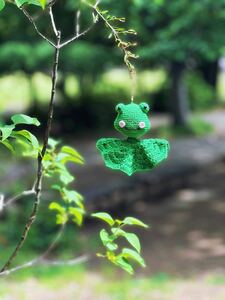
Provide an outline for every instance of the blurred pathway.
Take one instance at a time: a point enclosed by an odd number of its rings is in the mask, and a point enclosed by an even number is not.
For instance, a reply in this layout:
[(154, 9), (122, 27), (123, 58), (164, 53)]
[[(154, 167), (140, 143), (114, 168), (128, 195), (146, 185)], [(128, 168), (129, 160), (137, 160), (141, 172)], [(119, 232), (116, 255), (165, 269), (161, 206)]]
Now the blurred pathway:
[(204, 120), (212, 124), (213, 125), (215, 130), (214, 135), (215, 135), (219, 137), (225, 137), (225, 110), (220, 110), (222, 109), (214, 111), (207, 113), (206, 113), (202, 116)]

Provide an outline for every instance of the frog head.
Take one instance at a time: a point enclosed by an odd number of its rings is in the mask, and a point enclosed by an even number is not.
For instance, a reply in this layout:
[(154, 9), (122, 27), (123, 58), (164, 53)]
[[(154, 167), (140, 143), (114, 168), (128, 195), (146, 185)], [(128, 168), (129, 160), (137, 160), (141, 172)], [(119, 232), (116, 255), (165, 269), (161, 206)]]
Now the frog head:
[(114, 122), (114, 128), (125, 136), (129, 138), (138, 138), (142, 136), (150, 130), (150, 122), (148, 116), (149, 109), (149, 105), (146, 103), (137, 104), (133, 103), (131, 103), (126, 105), (124, 104), (118, 104), (116, 107), (116, 112), (118, 113), (117, 117)]

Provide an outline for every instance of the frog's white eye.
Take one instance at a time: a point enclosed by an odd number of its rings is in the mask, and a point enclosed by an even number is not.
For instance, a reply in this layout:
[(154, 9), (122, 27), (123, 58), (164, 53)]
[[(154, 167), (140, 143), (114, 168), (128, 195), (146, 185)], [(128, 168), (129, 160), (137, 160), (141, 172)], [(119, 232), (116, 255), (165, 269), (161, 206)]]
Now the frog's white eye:
[(146, 127), (145, 122), (142, 121), (138, 123), (140, 124), (138, 125), (140, 129), (144, 129)]
[(120, 120), (122, 121), (119, 121), (119, 126), (120, 128), (124, 128), (126, 126), (126, 122), (124, 120)]

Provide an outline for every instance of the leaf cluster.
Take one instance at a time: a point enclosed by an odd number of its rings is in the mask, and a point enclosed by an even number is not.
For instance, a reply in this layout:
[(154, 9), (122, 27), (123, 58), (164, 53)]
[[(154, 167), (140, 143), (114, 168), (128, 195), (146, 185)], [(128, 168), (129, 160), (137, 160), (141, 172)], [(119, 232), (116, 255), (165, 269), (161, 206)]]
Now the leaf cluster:
[[(27, 5), (34, 5), (42, 7), (44, 9), (46, 5), (47, 0), (16, 0), (12, 1), (8, 1), (12, 3), (13, 3), (19, 8), (26, 4)], [(0, 0), (0, 11), (4, 9), (6, 1), (7, 0)]]
[(123, 23), (127, 20), (123, 17), (118, 17), (110, 14), (108, 10), (102, 10), (98, 7), (95, 8), (97, 14), (104, 22), (106, 26), (110, 31), (108, 38), (110, 38), (114, 37), (114, 39), (118, 47), (123, 51), (124, 55), (124, 61), (131, 75), (131, 77), (133, 77), (135, 73), (135, 68), (132, 62), (131, 63), (131, 59), (135, 59), (139, 57), (134, 53), (133, 52), (132, 48), (136, 46), (136, 42), (131, 42), (126, 40), (121, 36), (133, 35), (137, 35), (137, 32), (133, 29), (127, 29), (118, 25), (118, 23)]
[(71, 173), (68, 167), (68, 163), (79, 164), (83, 164), (84, 160), (82, 156), (73, 148), (69, 146), (60, 146), (58, 142), (52, 139), (49, 139), (49, 146), (43, 159), (43, 172), (45, 177), (52, 177), (57, 175), (57, 181), (52, 185), (52, 189), (57, 190), (60, 196), (60, 201), (54, 201), (50, 203), (49, 208), (56, 211), (56, 224), (64, 224), (70, 220), (80, 226), (82, 225), (85, 212), (82, 195), (75, 191), (70, 189), (68, 185), (73, 182), (75, 178)]
[(11, 117), (12, 124), (4, 124), (0, 125), (0, 143), (6, 147), (11, 151), (14, 153), (16, 152), (15, 143), (15, 142), (19, 142), (25, 146), (30, 146), (33, 152), (34, 150), (37, 154), (39, 150), (39, 143), (36, 137), (29, 131), (25, 129), (19, 130), (15, 129), (19, 125), (31, 125), (38, 126), (40, 125), (39, 121), (35, 118), (22, 114), (17, 114)]
[[(121, 268), (130, 274), (134, 273), (132, 262), (137, 262), (140, 266), (145, 267), (145, 262), (141, 254), (141, 245), (138, 237), (135, 233), (127, 232), (126, 229), (127, 226), (138, 226), (148, 228), (148, 226), (144, 223), (138, 219), (133, 217), (127, 217), (123, 220), (113, 219), (111, 215), (107, 213), (103, 212), (93, 213), (92, 217), (102, 220), (110, 226), (110, 230), (102, 229), (100, 232), (100, 238), (105, 249), (105, 253), (98, 253), (97, 255), (100, 257), (105, 257), (114, 264)], [(119, 243), (121, 238), (126, 240), (131, 247), (131, 248), (126, 247), (121, 249)]]

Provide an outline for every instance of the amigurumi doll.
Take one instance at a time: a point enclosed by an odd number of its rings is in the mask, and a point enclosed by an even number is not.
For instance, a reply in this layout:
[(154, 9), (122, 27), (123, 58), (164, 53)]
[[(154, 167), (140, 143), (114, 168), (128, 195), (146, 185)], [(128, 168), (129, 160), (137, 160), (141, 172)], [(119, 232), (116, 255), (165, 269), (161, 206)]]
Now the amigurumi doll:
[(149, 105), (145, 103), (137, 104), (131, 103), (129, 104), (118, 104), (116, 107), (117, 117), (114, 122), (115, 129), (125, 136), (126, 140), (122, 140), (115, 138), (103, 138), (97, 141), (96, 146), (101, 153), (106, 166), (112, 169), (124, 172), (129, 176), (136, 172), (150, 170), (167, 158), (169, 150), (169, 144), (167, 140), (161, 139), (147, 139), (139, 140), (139, 138), (147, 133), (150, 129), (150, 121), (148, 117)]

